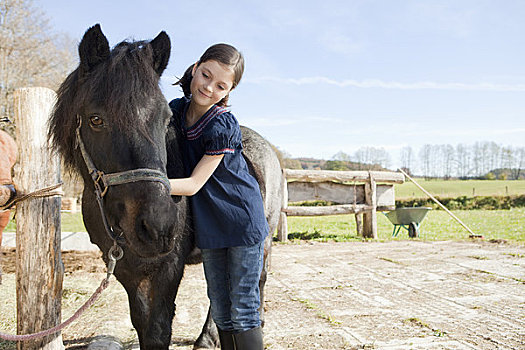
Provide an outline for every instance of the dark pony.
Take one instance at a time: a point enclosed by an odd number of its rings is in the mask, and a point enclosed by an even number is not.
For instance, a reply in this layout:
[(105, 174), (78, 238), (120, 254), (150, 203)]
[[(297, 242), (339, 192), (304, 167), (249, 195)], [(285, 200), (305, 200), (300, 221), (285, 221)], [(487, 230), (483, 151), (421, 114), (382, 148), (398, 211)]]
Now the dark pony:
[[(82, 212), (85, 226), (92, 242), (100, 248), (106, 263), (113, 240), (105, 230), (94, 192), (94, 183), (79, 149), (79, 143), (75, 136), (77, 127), (86, 151), (91, 157), (96, 168), (106, 173), (113, 173), (137, 169), (149, 169), (166, 174), (170, 178), (183, 177), (180, 150), (181, 134), (170, 122), (171, 111), (159, 87), (159, 80), (168, 63), (171, 45), (166, 33), (162, 32), (152, 41), (122, 42), (110, 50), (108, 42), (98, 24), (86, 32), (79, 46), (80, 65), (65, 79), (59, 90), (56, 104), (49, 125), (49, 136), (54, 146), (62, 156), (67, 167), (81, 174), (83, 181)], [(174, 300), (183, 274), (184, 264), (196, 257), (187, 198), (180, 196), (170, 196), (165, 186), (156, 181), (138, 181), (109, 187), (103, 199), (108, 224), (120, 239), (119, 244), (123, 249), (124, 257), (116, 264), (115, 275), (128, 294), (131, 319), (138, 334), (141, 349), (167, 349), (171, 341), (171, 326), (175, 311)], [(281, 187), (282, 175), (278, 160), (270, 145), (261, 136), (249, 129), (242, 128), (246, 161), (259, 182), (265, 203), (266, 215), (272, 232), (276, 227), (281, 206)], [(202, 332), (194, 344), (194, 348), (213, 348), (219, 345), (217, 331), (209, 313)], [(262, 293), (267, 271), (267, 259), (260, 283)], [(265, 245), (265, 258), (270, 251), (270, 238)]]

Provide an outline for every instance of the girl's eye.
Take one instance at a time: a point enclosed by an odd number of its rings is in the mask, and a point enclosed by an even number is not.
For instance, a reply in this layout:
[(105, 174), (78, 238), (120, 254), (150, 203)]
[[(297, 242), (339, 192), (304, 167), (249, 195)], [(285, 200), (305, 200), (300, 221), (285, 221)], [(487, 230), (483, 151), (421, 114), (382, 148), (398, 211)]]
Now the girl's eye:
[(96, 115), (92, 115), (91, 117), (90, 115), (90, 125), (93, 127), (99, 128), (103, 126), (104, 125), (104, 121), (100, 116)]
[(203, 71), (202, 75), (206, 78), (209, 78), (209, 76), (205, 73)]
[(218, 88), (223, 91), (225, 90), (225, 87), (221, 85), (219, 85)]

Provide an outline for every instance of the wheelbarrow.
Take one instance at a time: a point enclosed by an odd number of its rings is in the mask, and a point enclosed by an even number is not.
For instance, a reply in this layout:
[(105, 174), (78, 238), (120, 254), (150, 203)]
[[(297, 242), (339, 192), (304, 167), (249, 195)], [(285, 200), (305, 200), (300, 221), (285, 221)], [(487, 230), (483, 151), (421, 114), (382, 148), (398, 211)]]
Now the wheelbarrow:
[(400, 229), (403, 228), (407, 230), (409, 237), (413, 238), (419, 236), (419, 227), (421, 223), (425, 217), (428, 211), (433, 208), (427, 207), (400, 207), (402, 208), (397, 208), (384, 214), (394, 226), (392, 236), (395, 237), (399, 234)]

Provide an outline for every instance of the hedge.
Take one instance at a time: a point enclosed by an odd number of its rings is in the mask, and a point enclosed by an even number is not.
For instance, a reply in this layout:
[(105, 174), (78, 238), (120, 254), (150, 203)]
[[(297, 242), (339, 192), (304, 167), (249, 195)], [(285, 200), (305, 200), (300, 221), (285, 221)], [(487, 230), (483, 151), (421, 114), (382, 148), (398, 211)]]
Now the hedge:
[[(444, 198), (436, 197), (448, 210), (465, 210), (478, 209), (489, 210), (508, 209), (516, 207), (525, 207), (525, 195), (520, 195), (516, 196), (481, 196), (471, 197), (463, 196), (452, 198)], [(396, 207), (417, 207), (421, 206), (430, 207), (434, 209), (440, 209), (438, 205), (432, 200), (430, 198), (426, 199), (396, 200)]]

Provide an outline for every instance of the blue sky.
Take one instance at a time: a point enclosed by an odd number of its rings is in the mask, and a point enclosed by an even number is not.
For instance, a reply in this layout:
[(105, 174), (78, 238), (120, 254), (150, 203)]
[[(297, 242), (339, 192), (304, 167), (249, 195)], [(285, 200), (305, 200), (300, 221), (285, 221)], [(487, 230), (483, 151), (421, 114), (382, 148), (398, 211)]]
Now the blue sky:
[(281, 149), (295, 157), (306, 156), (328, 159), (340, 151), (350, 154), (365, 146), (384, 148), (392, 155), (392, 168), (399, 166), (398, 155), (401, 147), (410, 146), (416, 151), (424, 144), (472, 144), (477, 141), (493, 141), (504, 146), (525, 147), (525, 0), (424, 0), (314, 1), (310, 0), (220, 1), (93, 0), (83, 1), (36, 0), (35, 4), (47, 14), (54, 29), (79, 41), (88, 27), (99, 22), (112, 47), (124, 39), (151, 39), (164, 29), (172, 40), (171, 60), (161, 82), (168, 101), (181, 95), (179, 89), (171, 86), (172, 82), (211, 45), (218, 42), (228, 42), (243, 52), (246, 60), (245, 76), (230, 98), (233, 112), (241, 124), (252, 127)]

